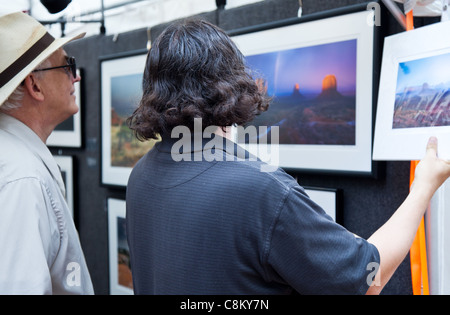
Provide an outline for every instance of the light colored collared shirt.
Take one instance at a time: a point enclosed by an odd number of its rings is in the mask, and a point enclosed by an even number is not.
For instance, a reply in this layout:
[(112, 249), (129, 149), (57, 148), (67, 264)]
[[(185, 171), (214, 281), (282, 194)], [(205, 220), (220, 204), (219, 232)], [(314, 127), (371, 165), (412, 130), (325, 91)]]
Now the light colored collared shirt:
[(65, 199), (65, 189), (60, 170), (50, 151), (37, 135), (27, 126), (13, 117), (0, 112), (0, 294), (95, 294), (74, 223)]

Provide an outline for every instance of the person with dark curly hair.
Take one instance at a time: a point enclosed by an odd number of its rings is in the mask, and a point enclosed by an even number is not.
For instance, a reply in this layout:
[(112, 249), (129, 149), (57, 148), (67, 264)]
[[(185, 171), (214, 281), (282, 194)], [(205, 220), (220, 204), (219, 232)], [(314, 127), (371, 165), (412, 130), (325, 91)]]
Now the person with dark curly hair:
[(338, 224), (307, 196), (304, 189), (289, 175), (280, 169), (269, 172), (261, 171), (265, 162), (255, 159), (231, 140), (230, 126), (244, 126), (267, 108), (270, 100), (265, 94), (263, 84), (247, 69), (243, 55), (223, 30), (205, 21), (187, 20), (172, 24), (157, 38), (148, 54), (143, 82), (143, 95), (139, 106), (127, 122), (140, 140), (162, 138), (134, 167), (127, 186), (127, 230), (134, 290), (136, 294), (222, 295), (227, 294), (265, 295), (272, 294), (354, 294), (379, 293), (408, 252), (421, 219), (434, 192), (450, 176), (450, 163), (436, 158), (437, 143), (435, 137), (430, 140), (426, 157), (417, 168), (416, 181), (409, 196), (389, 221), (368, 240), (357, 237)]
[(269, 100), (266, 95), (259, 92), (254, 80), (244, 65), (244, 58), (233, 42), (227, 40), (227, 35), (218, 29), (211, 28), (210, 34), (205, 34), (202, 29), (207, 26), (207, 22), (203, 22), (198, 25), (191, 23), (182, 28), (176, 25), (169, 26), (166, 32), (167, 36), (162, 36), (153, 44), (155, 48), (150, 51), (145, 69), (143, 87), (144, 94), (139, 107), (129, 119), (129, 123), (139, 139), (158, 139), (158, 135), (170, 133), (173, 128), (181, 125), (186, 126), (193, 130), (194, 118), (202, 119), (203, 126), (230, 126), (234, 124), (242, 125), (251, 121), (259, 113), (267, 109)]

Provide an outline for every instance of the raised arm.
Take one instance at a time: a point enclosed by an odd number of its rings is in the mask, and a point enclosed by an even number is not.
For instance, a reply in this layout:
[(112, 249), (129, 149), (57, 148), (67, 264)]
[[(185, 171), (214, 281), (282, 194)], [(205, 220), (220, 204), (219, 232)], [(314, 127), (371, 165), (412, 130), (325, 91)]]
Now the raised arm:
[(380, 282), (380, 286), (373, 286), (368, 290), (367, 294), (379, 294), (408, 253), (412, 244), (422, 218), (428, 207), (431, 199), (436, 191), (446, 180), (450, 175), (450, 161), (445, 161), (437, 157), (437, 139), (433, 137), (428, 141), (426, 156), (418, 165), (415, 172), (415, 178), (410, 193), (403, 203), (390, 219), (367, 240), (376, 246), (380, 254), (380, 266), (378, 271)]

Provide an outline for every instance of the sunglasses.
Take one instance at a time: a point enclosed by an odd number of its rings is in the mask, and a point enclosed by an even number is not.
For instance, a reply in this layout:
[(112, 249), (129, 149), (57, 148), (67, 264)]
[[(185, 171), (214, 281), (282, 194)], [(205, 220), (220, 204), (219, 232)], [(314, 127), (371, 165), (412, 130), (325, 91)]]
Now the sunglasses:
[(50, 70), (64, 68), (69, 68), (74, 79), (75, 78), (77, 77), (77, 73), (76, 70), (77, 70), (75, 58), (73, 57), (66, 57), (68, 65), (54, 67), (41, 69), (34, 70), (33, 72), (45, 71)]

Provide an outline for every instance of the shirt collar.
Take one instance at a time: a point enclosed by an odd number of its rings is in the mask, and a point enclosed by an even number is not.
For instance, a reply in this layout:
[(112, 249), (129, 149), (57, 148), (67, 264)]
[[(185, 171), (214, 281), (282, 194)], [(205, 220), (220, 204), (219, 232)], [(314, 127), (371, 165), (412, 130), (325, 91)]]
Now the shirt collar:
[(65, 196), (65, 188), (60, 169), (48, 148), (42, 141), (35, 132), (26, 125), (17, 119), (0, 111), (0, 128), (14, 136), (26, 146), (35, 156), (41, 160), (57, 183), (64, 196)]
[[(205, 154), (206, 151), (219, 150), (237, 159), (243, 160), (247, 160), (251, 159), (256, 160), (258, 159), (252, 155), (241, 146), (234, 142), (217, 134), (212, 134), (208, 137), (201, 133), (192, 133), (190, 137), (186, 136), (178, 138), (173, 138), (169, 135), (162, 136), (162, 141), (156, 144), (156, 148), (158, 151), (166, 153), (187, 155), (192, 154)], [(180, 150), (177, 153), (176, 150)]]

